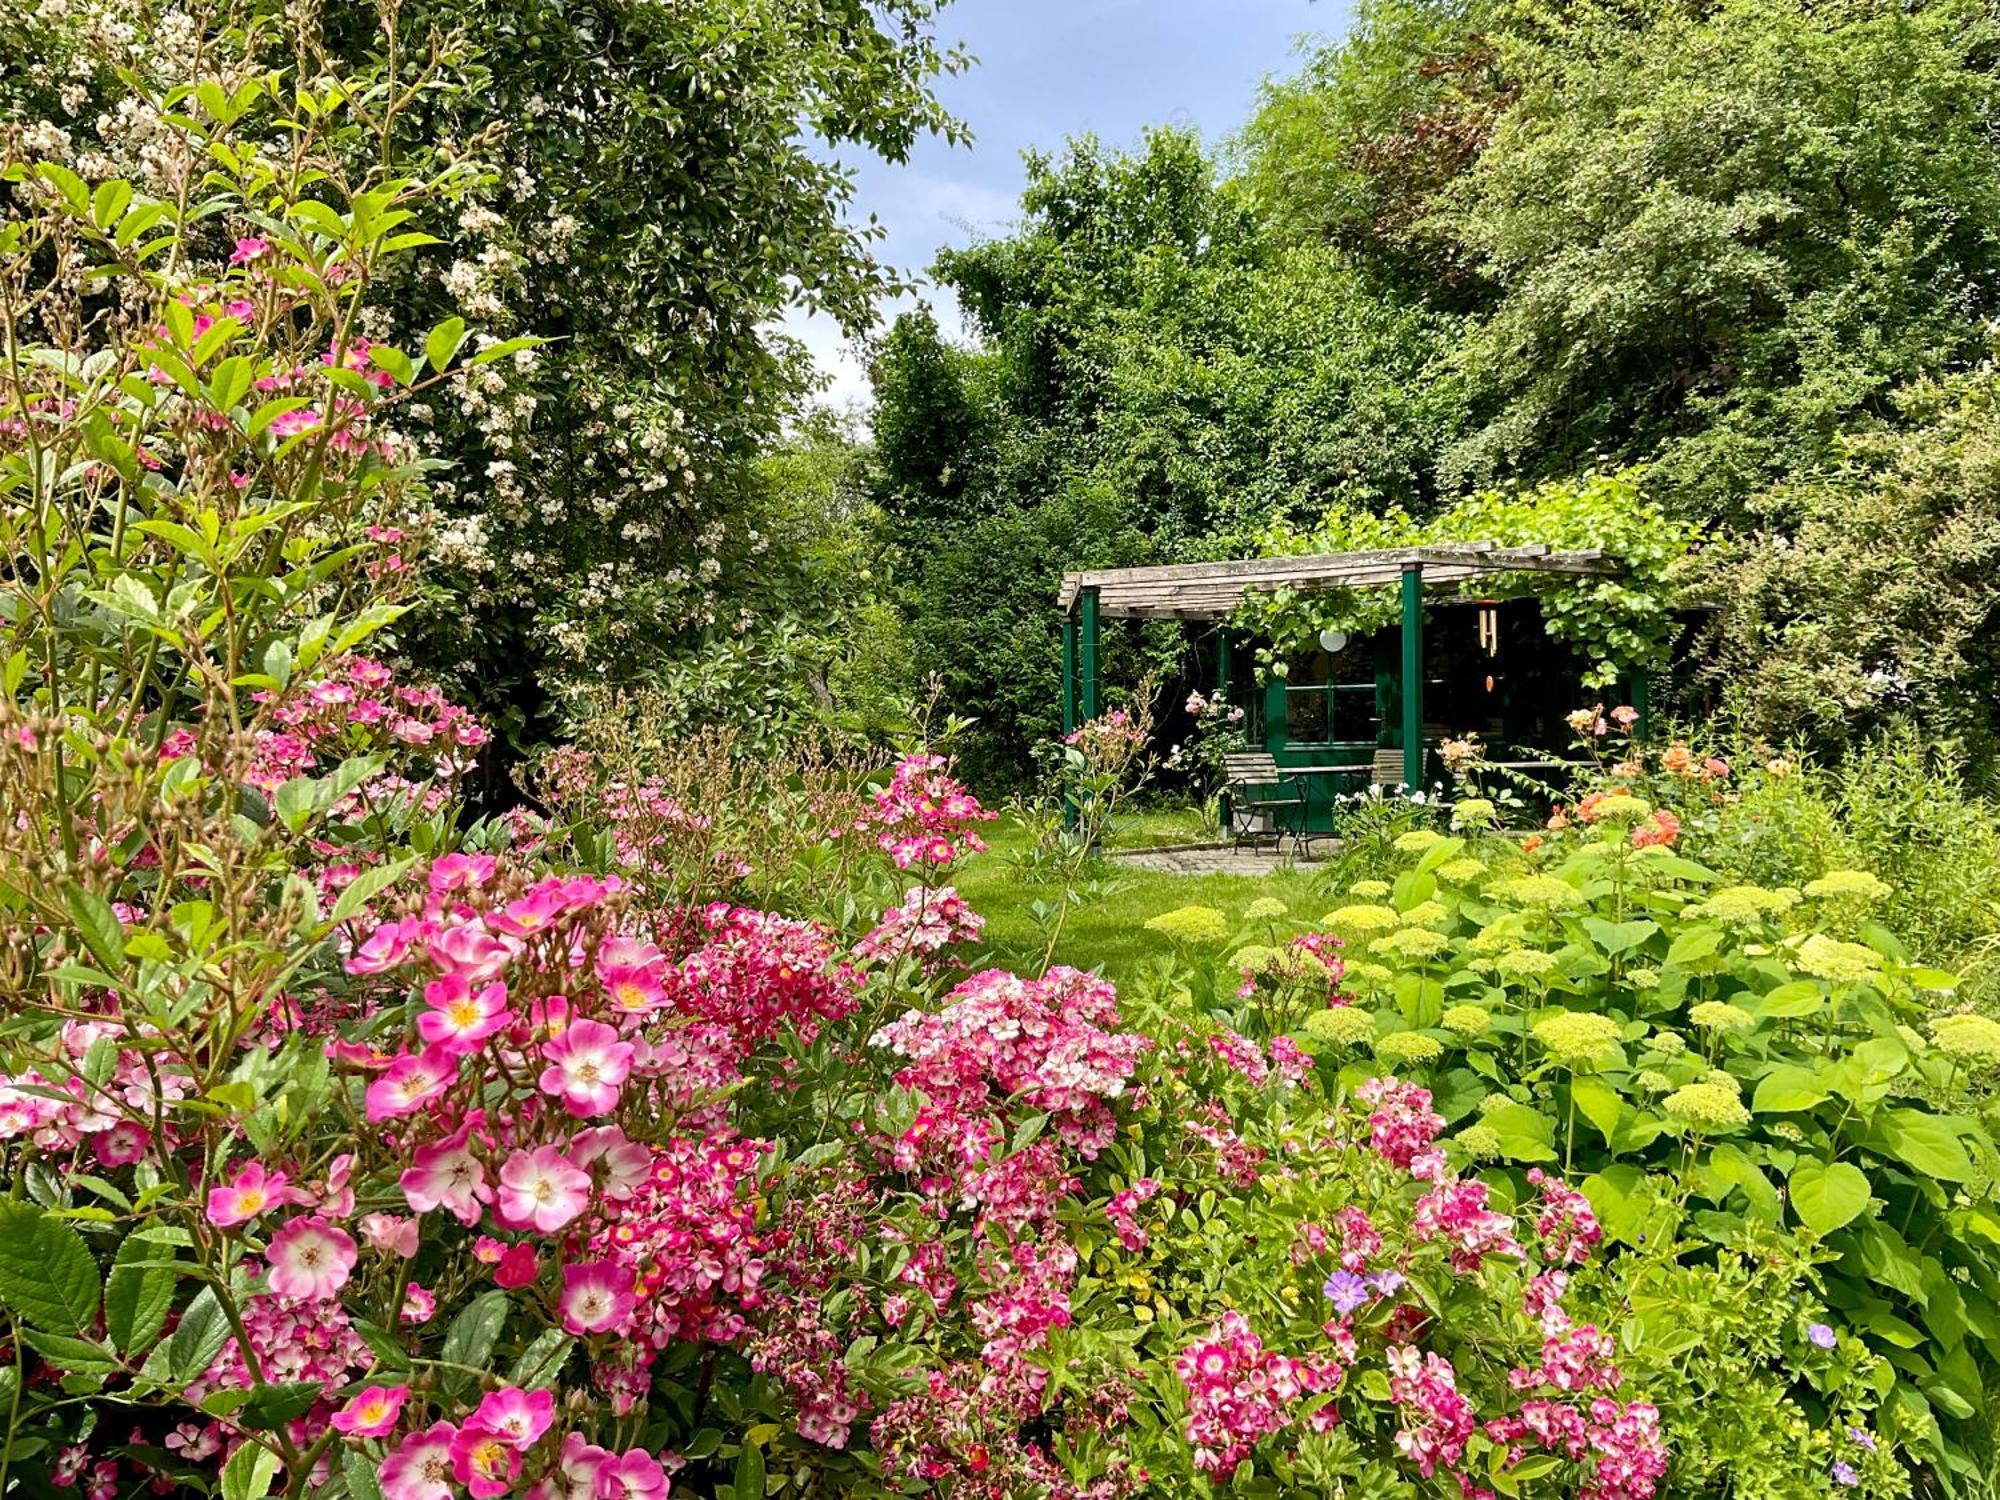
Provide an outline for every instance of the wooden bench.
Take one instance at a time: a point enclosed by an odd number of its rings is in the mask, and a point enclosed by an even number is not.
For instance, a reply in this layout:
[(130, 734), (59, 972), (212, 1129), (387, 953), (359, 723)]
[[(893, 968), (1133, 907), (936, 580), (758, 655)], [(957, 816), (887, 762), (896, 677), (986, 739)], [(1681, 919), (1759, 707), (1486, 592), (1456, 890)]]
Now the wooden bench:
[[(1230, 753), (1224, 756), (1226, 813), (1233, 845), (1254, 844), (1266, 837), (1279, 844), (1288, 835), (1298, 840), (1305, 810), (1303, 793), (1287, 785), (1273, 756), (1267, 751)], [(1259, 821), (1268, 818), (1269, 827), (1259, 827)]]

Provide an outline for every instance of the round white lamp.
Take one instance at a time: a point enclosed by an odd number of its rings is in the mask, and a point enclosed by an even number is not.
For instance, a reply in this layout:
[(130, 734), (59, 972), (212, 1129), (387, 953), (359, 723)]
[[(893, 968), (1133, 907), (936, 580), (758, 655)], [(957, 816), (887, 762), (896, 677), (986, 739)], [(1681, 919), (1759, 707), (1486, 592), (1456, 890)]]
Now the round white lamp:
[(1337, 629), (1328, 628), (1321, 631), (1318, 638), (1321, 648), (1330, 655), (1339, 653), (1348, 642), (1347, 634)]

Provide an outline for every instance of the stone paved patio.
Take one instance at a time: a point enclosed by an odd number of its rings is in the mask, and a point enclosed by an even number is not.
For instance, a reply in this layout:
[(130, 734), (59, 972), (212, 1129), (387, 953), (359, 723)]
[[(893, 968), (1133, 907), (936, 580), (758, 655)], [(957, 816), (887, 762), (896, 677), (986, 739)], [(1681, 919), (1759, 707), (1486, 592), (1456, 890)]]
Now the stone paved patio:
[(1311, 858), (1300, 860), (1287, 843), (1281, 854), (1268, 846), (1253, 850), (1220, 845), (1154, 850), (1127, 851), (1112, 854), (1113, 861), (1148, 870), (1187, 875), (1232, 874), (1253, 877), (1266, 876), (1292, 866), (1316, 864), (1333, 848), (1331, 841), (1321, 840), (1313, 849)]

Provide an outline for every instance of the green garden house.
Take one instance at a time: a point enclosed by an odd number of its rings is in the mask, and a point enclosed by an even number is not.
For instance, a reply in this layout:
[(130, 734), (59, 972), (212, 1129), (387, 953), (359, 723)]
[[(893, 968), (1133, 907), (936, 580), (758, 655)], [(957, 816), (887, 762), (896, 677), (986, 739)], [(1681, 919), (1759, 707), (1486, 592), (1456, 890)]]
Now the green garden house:
[[(1067, 573), (1061, 589), (1064, 722), (1071, 729), (1102, 710), (1100, 631), (1105, 620), (1181, 620), (1200, 628), (1199, 657), (1217, 695), (1241, 710), (1248, 750), (1269, 759), (1308, 832), (1330, 827), (1334, 797), (1373, 785), (1427, 787), (1439, 769), (1433, 753), (1445, 741), (1477, 735), (1489, 764), (1529, 774), (1558, 771), (1571, 738), (1565, 715), (1602, 694), (1582, 688), (1587, 662), (1545, 630), (1536, 591), (1622, 570), (1601, 552), (1467, 542), (1380, 550)], [(1324, 629), (1310, 648), (1258, 668), (1259, 644), (1229, 626), (1248, 594), (1288, 590), (1310, 609), (1310, 595), (1361, 589), (1399, 590), (1398, 624), (1354, 635)], [(1646, 688), (1643, 672), (1632, 672), (1624, 693), (1644, 717)]]

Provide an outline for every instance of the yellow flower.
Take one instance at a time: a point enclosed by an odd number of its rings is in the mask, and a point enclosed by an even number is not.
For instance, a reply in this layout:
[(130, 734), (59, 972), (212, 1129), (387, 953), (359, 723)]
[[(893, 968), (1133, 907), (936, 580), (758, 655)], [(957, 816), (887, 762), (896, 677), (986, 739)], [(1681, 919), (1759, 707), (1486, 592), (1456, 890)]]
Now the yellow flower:
[(1360, 935), (1387, 930), (1400, 924), (1401, 916), (1391, 907), (1374, 904), (1351, 904), (1327, 913), (1321, 920), (1323, 926), (1342, 932)]
[(1161, 934), (1174, 943), (1191, 945), (1217, 944), (1226, 940), (1230, 930), (1224, 915), (1214, 908), (1196, 905), (1190, 905), (1159, 914), (1145, 922), (1145, 928)]
[(1648, 990), (1657, 988), (1661, 981), (1661, 973), (1657, 968), (1645, 967), (1636, 967), (1626, 971), (1625, 980), (1633, 989)]
[(1750, 1117), (1737, 1092), (1727, 1086), (1707, 1080), (1682, 1086), (1666, 1097), (1662, 1104), (1668, 1114), (1683, 1123), (1706, 1129), (1723, 1129), (1748, 1123)]
[(1709, 919), (1732, 925), (1745, 926), (1756, 925), (1782, 915), (1800, 900), (1798, 892), (1787, 889), (1776, 891), (1753, 885), (1737, 885), (1722, 888), (1710, 894), (1708, 898), (1687, 908), (1684, 916)]
[(1441, 1057), (1444, 1049), (1439, 1041), (1421, 1032), (1395, 1032), (1374, 1041), (1374, 1054), (1382, 1060), (1393, 1063), (1429, 1064)]
[(1253, 921), (1267, 920), (1286, 916), (1289, 912), (1288, 906), (1282, 901), (1269, 897), (1262, 897), (1252, 901), (1247, 908), (1245, 914), (1246, 920)]
[(1402, 914), (1403, 924), (1411, 926), (1434, 926), (1449, 919), (1449, 913), (1442, 903), (1434, 900), (1419, 903)]
[(1485, 888), (1484, 894), (1492, 899), (1512, 902), (1519, 905), (1559, 909), (1575, 906), (1580, 898), (1577, 890), (1559, 878), (1542, 874), (1530, 874), (1500, 881)]
[(1366, 901), (1373, 901), (1388, 895), (1392, 888), (1389, 882), (1376, 879), (1364, 879), (1352, 883), (1348, 888), (1349, 894)]
[(1794, 960), (1796, 967), (1809, 974), (1834, 982), (1867, 983), (1879, 978), (1882, 959), (1875, 951), (1862, 945), (1835, 939), (1819, 932), (1808, 936), (1800, 946)]
[(1871, 873), (1852, 869), (1835, 869), (1808, 883), (1804, 889), (1808, 897), (1824, 900), (1852, 899), (1871, 904), (1881, 901), (1892, 894), (1892, 887)]
[(1931, 1039), (1938, 1049), (1955, 1059), (1973, 1063), (1993, 1064), (2000, 1061), (2000, 1024), (1985, 1016), (1967, 1013), (1942, 1017), (1931, 1024)]
[(1507, 1094), (1497, 1090), (1481, 1097), (1476, 1109), (1482, 1118), (1518, 1102)]
[(1452, 884), (1467, 884), (1479, 878), (1488, 868), (1483, 860), (1468, 856), (1448, 861), (1438, 867), (1435, 873), (1440, 879)]
[(1625, 792), (1611, 792), (1588, 804), (1583, 810), (1589, 821), (1595, 822), (1636, 820), (1647, 815), (1651, 810), (1650, 804), (1644, 800)]
[(1378, 989), (1389, 983), (1393, 976), (1392, 971), (1381, 965), (1363, 960), (1345, 963), (1344, 979), (1352, 986), (1365, 989), (1371, 988)]
[(1491, 1025), (1491, 1016), (1485, 1008), (1474, 1004), (1459, 1004), (1444, 1010), (1441, 1020), (1445, 1027), (1463, 1037), (1478, 1037), (1487, 1033)]
[(1497, 955), (1493, 960), (1493, 966), (1502, 976), (1515, 979), (1544, 977), (1558, 970), (1559, 966), (1556, 956), (1545, 951), (1523, 948), (1515, 948)]
[(1717, 1031), (1747, 1030), (1755, 1027), (1756, 1019), (1751, 1013), (1730, 1003), (1719, 1001), (1707, 1001), (1693, 1006), (1688, 1013), (1688, 1020), (1698, 1028)]
[(1655, 1093), (1666, 1093), (1674, 1088), (1674, 1081), (1668, 1076), (1655, 1070), (1640, 1070), (1633, 1079), (1641, 1089)]
[(1409, 927), (1375, 940), (1369, 944), (1370, 951), (1381, 955), (1399, 957), (1412, 962), (1419, 962), (1435, 957), (1450, 946), (1449, 939), (1443, 935), (1425, 928)]
[(1559, 1062), (1571, 1067), (1597, 1058), (1621, 1039), (1622, 1027), (1609, 1016), (1586, 1012), (1563, 1012), (1541, 1018), (1534, 1023), (1533, 1032), (1536, 1038)]
[(1432, 829), (1415, 829), (1400, 835), (1394, 842), (1393, 847), (1400, 852), (1421, 855), (1443, 841), (1443, 836)]
[(1475, 953), (1499, 953), (1522, 945), (1526, 934), (1526, 922), (1519, 912), (1506, 912), (1497, 917), (1469, 938), (1465, 945), (1468, 951)]
[(1686, 1040), (1677, 1033), (1670, 1031), (1658, 1031), (1649, 1039), (1650, 1045), (1664, 1056), (1678, 1056), (1686, 1050)]
[(1368, 1040), (1373, 1035), (1374, 1019), (1372, 1014), (1354, 1007), (1342, 1006), (1315, 1011), (1306, 1017), (1303, 1028), (1310, 1039), (1333, 1047), (1352, 1047)]

